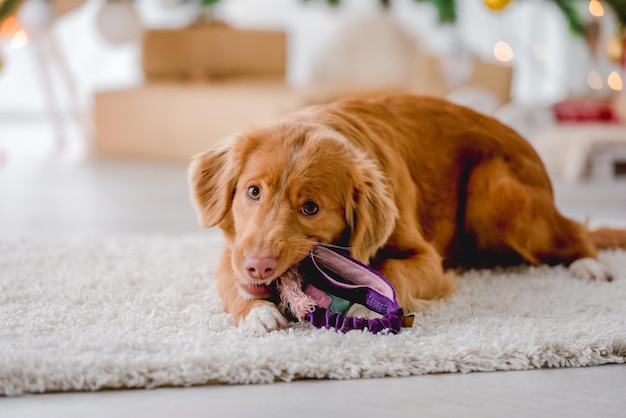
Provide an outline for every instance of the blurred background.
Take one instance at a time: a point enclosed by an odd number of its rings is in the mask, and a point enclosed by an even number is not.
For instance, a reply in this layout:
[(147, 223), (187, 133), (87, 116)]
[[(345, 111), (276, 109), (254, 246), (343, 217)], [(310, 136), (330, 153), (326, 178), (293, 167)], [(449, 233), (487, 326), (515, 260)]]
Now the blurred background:
[[(519, 131), (535, 146), (554, 180), (557, 207), (567, 216), (592, 225), (626, 226), (626, 40), (626, 0), (82, 0), (0, 0), (0, 237), (11, 235), (62, 238), (87, 235), (220, 234), (217, 229), (201, 230), (190, 202), (186, 172), (190, 157), (244, 127), (267, 122), (312, 103), (322, 103), (344, 96), (365, 97), (386, 92), (406, 91), (444, 97), (496, 117)], [(602, 387), (624, 387), (613, 367), (569, 369), (567, 373), (514, 375), (495, 373), (457, 376), (461, 390), (447, 394), (461, 408), (464, 393), (498, 395), (507, 402), (494, 404), (497, 410), (516, 408), (517, 416), (529, 400), (542, 409), (584, 404), (579, 416), (602, 404), (606, 415), (618, 414), (582, 390), (570, 391), (574, 380)], [(94, 397), (24, 398), (39, 415), (67, 402), (74, 412), (110, 399), (103, 391)], [(440, 387), (421, 377), (403, 379), (403, 387), (433, 409), (441, 398), (423, 389)], [(114, 400), (116, 410), (135, 410), (142, 391), (131, 391)], [(186, 393), (184, 402), (204, 406), (214, 386)], [(361, 394), (377, 379), (365, 379), (343, 389)], [(393, 412), (398, 395), (390, 392), (379, 398)], [(63, 272), (68, 259), (48, 267)], [(240, 399), (259, 397), (254, 386)], [(180, 391), (167, 400), (180, 406)], [(299, 389), (311, 399), (309, 386)], [(473, 397), (470, 405), (483, 405)]]
[[(79, 230), (98, 212), (136, 213), (119, 225), (107, 217), (106, 227), (118, 231), (165, 229), (167, 213), (176, 213), (178, 218), (190, 215), (171, 207), (173, 200), (188, 205), (184, 171), (190, 157), (240, 129), (270, 121), (312, 103), (324, 103), (343, 96), (365, 97), (386, 92), (406, 91), (443, 97), (494, 116), (516, 129), (535, 146), (555, 181), (568, 183), (623, 184), (626, 167), (626, 93), (624, 89), (626, 58), (626, 0), (69, 0), (0, 0), (0, 189), (0, 226), (9, 231), (62, 230), (59, 224)], [(626, 203), (619, 199), (605, 218), (626, 218)], [(143, 229), (135, 227), (151, 217), (140, 215), (157, 206), (172, 209), (156, 215)], [(171, 231), (180, 231), (192, 225), (172, 219)], [(57, 208), (59, 216), (50, 218), (41, 208)], [(164, 193), (153, 201), (145, 190)], [(605, 194), (615, 199), (615, 188)], [(570, 196), (582, 195), (574, 188)]]

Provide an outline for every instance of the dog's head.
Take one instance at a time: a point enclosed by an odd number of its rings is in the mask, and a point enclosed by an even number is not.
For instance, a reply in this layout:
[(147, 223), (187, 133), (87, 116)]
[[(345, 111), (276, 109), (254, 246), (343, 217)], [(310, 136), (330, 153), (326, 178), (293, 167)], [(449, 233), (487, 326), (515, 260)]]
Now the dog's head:
[(350, 247), (351, 256), (365, 263), (381, 248), (393, 231), (397, 210), (386, 182), (376, 162), (364, 152), (353, 147), (347, 139), (335, 131), (321, 125), (298, 122), (285, 122), (233, 137), (221, 147), (207, 151), (194, 157), (189, 170), (190, 184), (194, 203), (198, 212), (200, 224), (205, 227), (219, 226), (224, 232), (231, 252), (232, 267), (244, 296), (258, 298), (268, 297), (270, 283), (305, 257), (315, 243), (326, 243)]

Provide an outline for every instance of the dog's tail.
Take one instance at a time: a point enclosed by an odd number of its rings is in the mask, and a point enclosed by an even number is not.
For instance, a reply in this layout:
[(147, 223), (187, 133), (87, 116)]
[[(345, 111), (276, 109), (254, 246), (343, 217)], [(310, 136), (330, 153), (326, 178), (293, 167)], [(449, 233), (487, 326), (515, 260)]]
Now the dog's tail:
[(615, 249), (619, 248), (626, 249), (626, 229), (600, 228), (599, 229), (591, 230), (589, 234), (591, 240), (597, 249)]

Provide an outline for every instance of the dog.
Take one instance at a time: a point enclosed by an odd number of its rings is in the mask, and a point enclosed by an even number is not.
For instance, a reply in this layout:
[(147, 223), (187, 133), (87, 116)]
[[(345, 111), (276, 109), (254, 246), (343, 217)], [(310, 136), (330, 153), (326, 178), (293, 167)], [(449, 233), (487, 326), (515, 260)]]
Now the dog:
[(399, 304), (406, 313), (422, 310), (432, 301), (444, 298), (453, 292), (455, 283), (451, 268), (520, 264), (566, 264), (574, 276), (597, 280), (612, 280), (611, 272), (597, 260), (597, 249), (626, 246), (626, 231), (606, 228), (594, 231), (561, 215), (555, 207), (551, 182), (540, 159), (530, 144), (513, 130), (493, 118), (437, 98), (401, 94), (365, 99), (345, 99), (329, 104), (308, 107), (271, 124), (233, 135), (218, 146), (194, 157), (188, 169), (192, 199), (203, 227), (219, 226), (227, 242), (215, 272), (219, 292), (226, 311), (233, 315), (237, 326), (260, 331), (281, 329), (289, 325), (273, 298), (275, 282), (287, 269), (301, 261), (317, 242), (348, 249), (353, 258), (378, 270), (394, 286)]

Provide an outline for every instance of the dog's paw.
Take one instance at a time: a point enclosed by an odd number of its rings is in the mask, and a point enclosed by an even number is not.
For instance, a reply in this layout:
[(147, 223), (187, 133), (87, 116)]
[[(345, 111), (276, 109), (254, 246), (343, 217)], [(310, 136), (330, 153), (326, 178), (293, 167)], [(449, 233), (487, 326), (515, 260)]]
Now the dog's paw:
[(255, 307), (250, 310), (247, 315), (240, 320), (238, 326), (247, 331), (254, 333), (263, 333), (288, 327), (288, 320), (279, 312), (277, 308), (268, 304), (264, 304)]
[(608, 281), (612, 281), (613, 279), (612, 275), (608, 268), (597, 260), (592, 258), (583, 258), (575, 261), (569, 266), (569, 270), (575, 277), (589, 280)]

